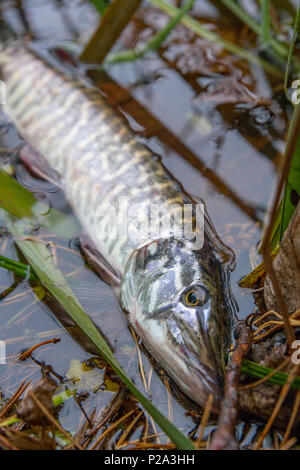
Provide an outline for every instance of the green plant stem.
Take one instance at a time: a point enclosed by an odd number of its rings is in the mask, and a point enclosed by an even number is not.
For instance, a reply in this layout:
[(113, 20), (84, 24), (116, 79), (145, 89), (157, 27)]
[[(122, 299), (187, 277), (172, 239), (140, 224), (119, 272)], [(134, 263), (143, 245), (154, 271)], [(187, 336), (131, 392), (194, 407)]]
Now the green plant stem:
[(262, 0), (262, 17), (261, 38), (262, 42), (267, 46), (270, 40), (270, 0)]
[[(261, 37), (261, 27), (259, 23), (258, 23), (245, 12), (235, 1), (231, 0), (219, 0), (233, 13), (244, 23), (256, 34)], [(282, 58), (286, 58), (288, 54), (288, 48), (284, 45), (276, 41), (274, 38), (270, 37), (269, 43), (272, 47), (275, 52)], [(265, 4), (267, 0), (263, 0)]]
[[(242, 367), (242, 372), (247, 375), (255, 377), (259, 379), (268, 376), (273, 370), (273, 369), (263, 366), (248, 360), (243, 360)], [(286, 382), (289, 376), (288, 374), (283, 372), (279, 371), (270, 378), (269, 377), (268, 382), (279, 385), (283, 386)], [(296, 376), (290, 388), (296, 389), (300, 389), (300, 377)]]
[(79, 60), (86, 63), (101, 64), (113, 46), (120, 35), (131, 19), (133, 14), (141, 4), (142, 0), (114, 0), (107, 8), (101, 19), (98, 27), (82, 53)]
[(291, 201), (291, 193), (293, 189), (300, 195), (300, 105), (297, 105), (294, 109), (293, 116), (291, 122), (288, 136), (287, 149), (290, 149), (291, 155), (286, 155), (286, 158), (289, 158), (290, 164), (288, 169), (288, 173), (286, 176), (280, 216), (280, 224), (279, 241), (281, 241), (286, 230), (295, 211), (296, 207)]
[(122, 62), (132, 61), (140, 58), (150, 51), (156, 51), (165, 40), (166, 38), (193, 6), (196, 0), (187, 0), (183, 6), (178, 12), (168, 23), (163, 29), (156, 34), (154, 36), (147, 44), (140, 48), (123, 50), (123, 51), (113, 54), (105, 60), (103, 65), (109, 65)]
[(32, 270), (29, 265), (19, 262), (12, 260), (1, 255), (0, 256), (0, 267), (8, 270), (16, 274), (21, 277), (30, 279), (31, 280), (37, 280), (37, 278)]
[[(41, 207), (36, 211), (37, 202), (33, 195), (0, 169), (0, 212), (1, 220), (13, 236), (17, 245), (41, 283), (53, 296), (94, 344), (107, 362), (115, 371), (127, 387), (179, 449), (187, 449), (192, 450), (194, 447), (191, 441), (184, 436), (137, 388), (132, 381), (126, 374), (124, 370), (113, 354), (110, 348), (98, 329), (83, 309), (77, 298), (74, 294), (62, 272), (54, 265), (48, 247), (31, 237), (28, 227), (33, 227), (40, 218)], [(12, 260), (5, 259), (6, 267), (17, 269), (21, 266), (16, 262), (14, 267)], [(28, 268), (25, 264), (18, 274), (25, 276), (28, 272)], [(53, 224), (56, 228), (56, 218), (50, 218), (52, 225), (47, 222), (47, 228), (51, 230)], [(67, 216), (55, 210), (55, 215), (65, 219)]]
[(260, 35), (261, 31), (260, 25), (245, 11), (241, 8), (235, 0), (220, 0), (220, 2), (224, 5), (236, 16), (246, 25), (254, 32), (258, 35)]
[(105, 0), (89, 0), (95, 7), (99, 12), (101, 14), (103, 14), (105, 11), (108, 5), (107, 1)]
[(300, 1), (298, 0), (298, 5), (296, 15), (293, 32), (292, 38), (289, 50), (284, 81), (284, 88), (287, 99), (291, 101), (291, 99), (289, 95), (288, 86), (289, 75), (295, 44), (297, 39), (299, 26), (300, 18)]
[[(268, 72), (278, 77), (282, 77), (284, 73), (272, 65), (267, 61), (244, 49), (231, 42), (224, 39), (204, 27), (196, 20), (188, 15), (186, 15), (181, 19), (181, 23), (183, 24), (197, 35), (213, 43), (221, 45), (225, 50), (238, 56), (250, 62), (261, 66)], [(179, 12), (179, 9), (175, 7), (163, 0), (150, 0), (148, 1), (161, 10), (173, 17)]]
[(13, 415), (8, 417), (8, 418), (1, 421), (1, 428), (3, 428), (8, 427), (12, 425), (20, 422), (22, 420), (15, 414)]
[(105, 340), (93, 322), (83, 309), (77, 298), (74, 294), (61, 271), (53, 264), (48, 248), (43, 244), (25, 238), (24, 230), (28, 224), (28, 220), (20, 219), (16, 220), (2, 209), (0, 215), (6, 226), (15, 239), (15, 242), (39, 279), (44, 287), (48, 290), (95, 345), (101, 355), (114, 370), (126, 386), (159, 425), (161, 429), (165, 432), (176, 445), (178, 449), (190, 450), (194, 449), (192, 442), (183, 435), (135, 386), (113, 354)]
[(300, 133), (300, 104), (295, 109), (293, 118), (289, 133), (289, 137), (287, 143), (284, 162), (280, 177), (277, 186), (270, 213), (270, 217), (265, 232), (261, 247), (261, 251), (266, 271), (268, 273), (278, 305), (278, 311), (283, 317), (284, 327), (289, 349), (290, 351), (295, 337), (295, 333), (288, 319), (289, 313), (283, 296), (279, 279), (273, 266), (273, 261), (270, 253), (271, 249), (271, 239), (276, 223), (276, 219), (278, 215), (278, 210), (282, 193), (285, 187), (290, 173), (291, 165), (294, 160)]

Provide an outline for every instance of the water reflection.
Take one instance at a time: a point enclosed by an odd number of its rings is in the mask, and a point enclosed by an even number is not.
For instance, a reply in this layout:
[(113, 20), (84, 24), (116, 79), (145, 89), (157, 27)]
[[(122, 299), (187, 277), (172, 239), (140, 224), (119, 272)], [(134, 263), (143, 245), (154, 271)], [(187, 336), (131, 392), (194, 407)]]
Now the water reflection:
[[(148, 60), (113, 66), (106, 74), (97, 75), (97, 83), (114, 106), (120, 107), (138, 136), (157, 153), (161, 155), (166, 166), (191, 194), (204, 200), (217, 230), (224, 241), (236, 251), (237, 267), (232, 276), (232, 287), (240, 308), (240, 317), (246, 317), (254, 308), (252, 295), (245, 296), (237, 281), (252, 268), (253, 250), (260, 238), (262, 214), (257, 209), (266, 208), (276, 176), (276, 163), (281, 157), (287, 120), (280, 93), (274, 94), (265, 74), (257, 68), (250, 69), (236, 59), (179, 27), (170, 36), (158, 56), (152, 55)], [(16, 359), (21, 349), (54, 335), (61, 337), (61, 342), (38, 350), (34, 355), (38, 361), (48, 363), (62, 376), (67, 376), (72, 360), (86, 361), (93, 353), (80, 335), (66, 321), (64, 331), (45, 298), (41, 303), (37, 291), (26, 281), (21, 280), (4, 270), (0, 270), (1, 304), (1, 338), (6, 340), (8, 351), (8, 366), (0, 369), (2, 392), (9, 397), (25, 377), (36, 382), (40, 376), (40, 366), (30, 361), (21, 364)], [(142, 351), (141, 359), (146, 379), (146, 386), (141, 377), (137, 346), (120, 311), (114, 294), (91, 270), (87, 269), (76, 244), (44, 233), (41, 239), (53, 242), (58, 263), (84, 307), (109, 340), (118, 359), (139, 388), (185, 433), (194, 430), (194, 414), (186, 415), (186, 406), (191, 407), (191, 403), (183, 403), (183, 398), (175, 389), (172, 400), (164, 380), (155, 372), (147, 354)], [(72, 2), (61, 11), (56, 8), (57, 2), (41, 2), (37, 1), (25, 2), (31, 31), (33, 36), (52, 45), (58, 40), (79, 38), (79, 43), (84, 43), (97, 21), (92, 7), (86, 2)], [(150, 8), (141, 14), (119, 43), (127, 47), (152, 34), (165, 20)], [(15, 166), (17, 178), (34, 191), (46, 193), (50, 205), (70, 214), (70, 209), (61, 191), (54, 192), (53, 187), (30, 176), (18, 162)], [(14, 129), (4, 122), (0, 127), (0, 144), (8, 153), (0, 151), (1, 160), (8, 164), (12, 161), (9, 149), (13, 152), (21, 143)], [(59, 413), (62, 426), (72, 431), (77, 428), (82, 415), (77, 403), (70, 399)], [(98, 413), (112, 399), (114, 392), (98, 390), (90, 392), (84, 403), (86, 411), (96, 407)], [(212, 24), (218, 17), (217, 9), (206, 2), (198, 2), (196, 14)], [(15, 9), (6, 9), (4, 16), (19, 34), (26, 26)], [(10, 236), (2, 235), (0, 252), (11, 258), (19, 258)], [(259, 96), (269, 96), (264, 102)]]

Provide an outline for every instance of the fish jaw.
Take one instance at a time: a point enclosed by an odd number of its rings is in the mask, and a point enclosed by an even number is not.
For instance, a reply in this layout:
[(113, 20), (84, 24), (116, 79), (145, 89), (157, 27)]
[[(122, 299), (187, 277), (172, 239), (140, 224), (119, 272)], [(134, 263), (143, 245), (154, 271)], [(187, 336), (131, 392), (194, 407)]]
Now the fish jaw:
[[(182, 340), (181, 332), (173, 318), (169, 314), (169, 318), (165, 321), (161, 319), (151, 319), (147, 320), (139, 309), (129, 312), (129, 320), (132, 325), (141, 338), (148, 351), (151, 353), (158, 363), (162, 365), (168, 374), (187, 397), (203, 408), (206, 404), (208, 397), (212, 394), (214, 398), (212, 412), (219, 413), (223, 393), (220, 384), (222, 382), (213, 362), (210, 366), (194, 359), (192, 352)], [(175, 328), (177, 329), (176, 340), (175, 342), (172, 332)]]

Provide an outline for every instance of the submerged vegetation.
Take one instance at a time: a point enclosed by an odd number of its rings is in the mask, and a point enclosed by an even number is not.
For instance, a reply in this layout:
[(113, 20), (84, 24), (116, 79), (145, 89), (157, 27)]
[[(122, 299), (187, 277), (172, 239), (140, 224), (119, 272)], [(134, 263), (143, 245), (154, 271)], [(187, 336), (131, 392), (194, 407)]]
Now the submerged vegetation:
[[(246, 427), (251, 428), (251, 413), (261, 419), (254, 442), (247, 440), (247, 434), (239, 438), (241, 447), (260, 449), (269, 435), (269, 447), (285, 449), (297, 447), (300, 398), (299, 366), (292, 361), (292, 345), (298, 334), (300, 310), (290, 311), (273, 260), (296, 211), (300, 192), (300, 107), (291, 98), (300, 69), (297, 37), (299, 28), (300, 2), (251, 1), (252, 9), (246, 10), (241, 2), (232, 0), (206, 1), (204, 12), (197, 0), (174, 1), (164, 0), (135, 1), (123, 0), (94, 0), (83, 2), (94, 27), (80, 33), (72, 14), (75, 7), (68, 2), (48, 0), (54, 12), (58, 5), (63, 25), (80, 51), (75, 60), (113, 104), (120, 107), (139, 137), (155, 149), (165, 146), (179, 153), (189, 169), (201, 176), (233, 206), (232, 225), (240, 227), (239, 236), (225, 239), (238, 252), (238, 237), (247, 247), (247, 259), (252, 248), (253, 268), (263, 261), (242, 283), (256, 296), (257, 308), (240, 312), (243, 327), (251, 332), (252, 352), (240, 350), (238, 373), (231, 384), (239, 383), (240, 408), (248, 413)], [(80, 229), (69, 208), (54, 196), (56, 188), (21, 169), (18, 159), (23, 143), (3, 115), (3, 141), (1, 149), (0, 198), (2, 228), (0, 251), (0, 266), (3, 270), (1, 337), (9, 347), (7, 370), (1, 380), (0, 447), (7, 449), (108, 449), (199, 449), (219, 447), (211, 436), (217, 425), (217, 418), (212, 415), (212, 397), (208, 399), (205, 409), (200, 410), (183, 396), (145, 352), (134, 332), (122, 338), (118, 316), (108, 313), (102, 318), (91, 314), (98, 310), (100, 301), (119, 314), (112, 301), (98, 295), (104, 285), (95, 275), (87, 259), (82, 259), (76, 239)], [(279, 175), (277, 190), (269, 212), (265, 211), (266, 201), (255, 198), (249, 202), (239, 181), (226, 178), (227, 171), (220, 163), (227, 132), (237, 130), (244, 141), (274, 164)], [(154, 100), (164, 102), (166, 89), (159, 90), (161, 76), (175, 74), (193, 90), (193, 112), (184, 128), (178, 125), (183, 100), (176, 109), (177, 119), (173, 127), (156, 118), (162, 109)], [(42, 40), (31, 16), (32, 12), (25, 1), (15, 2), (15, 19), (27, 37)], [(265, 416), (251, 394), (254, 390), (265, 394), (263, 387), (274, 387), (269, 413)], [(215, 134), (207, 146), (213, 157), (202, 161), (195, 144), (198, 137), (205, 139), (213, 126)], [(266, 278), (270, 279), (274, 290), (277, 310), (269, 309), (261, 295)], [(60, 338), (67, 343), (63, 371), (54, 351)], [(2, 20), (9, 30), (14, 28), (7, 13), (12, 7), (8, 2), (0, 2)], [(148, 94), (154, 93), (153, 113), (132, 98), (135, 92), (142, 102)], [(72, 60), (64, 43), (56, 48), (63, 62)], [(36, 328), (36, 323), (47, 312), (46, 329)], [(71, 420), (63, 410), (77, 410), (76, 418)], [(137, 81), (132, 84), (130, 75), (140, 68)], [(252, 236), (244, 220), (253, 224), (256, 235)], [(267, 213), (265, 226), (262, 232), (262, 210)], [(233, 421), (232, 428), (224, 431), (233, 434), (237, 423)], [(260, 241), (261, 260), (255, 246)], [(91, 309), (88, 304), (94, 295), (96, 299)], [(262, 96), (261, 89), (268, 90), (268, 98)], [(164, 392), (167, 400), (162, 403), (159, 397)], [(53, 46), (53, 35), (45, 40)], [(100, 411), (96, 403), (101, 392)], [(219, 226), (227, 224), (225, 215)], [(221, 413), (219, 429), (224, 426)], [(219, 213), (225, 207), (221, 199)], [(263, 85), (256, 86), (257, 76)], [(109, 323), (116, 318), (118, 326)], [(233, 354), (229, 350), (229, 366)], [(137, 94), (142, 87), (146, 94)], [(286, 133), (285, 151), (282, 145)], [(178, 163), (178, 178), (182, 171)]]

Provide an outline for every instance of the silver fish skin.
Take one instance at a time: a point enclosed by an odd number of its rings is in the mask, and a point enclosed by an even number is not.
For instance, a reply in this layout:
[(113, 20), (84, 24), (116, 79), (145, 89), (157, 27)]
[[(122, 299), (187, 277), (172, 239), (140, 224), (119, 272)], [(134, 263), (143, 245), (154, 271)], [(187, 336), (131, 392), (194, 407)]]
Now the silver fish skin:
[[(121, 285), (118, 293), (121, 306), (128, 314), (128, 319), (149, 351), (185, 394), (199, 405), (204, 406), (210, 393), (214, 395), (214, 410), (219, 411), (222, 395), (225, 367), (225, 355), (230, 343), (235, 317), (235, 308), (229, 285), (230, 253), (218, 238), (207, 218), (205, 226), (203, 247), (196, 249), (183, 233), (181, 238), (174, 237), (177, 213), (181, 214), (185, 204), (195, 204), (153, 153), (138, 141), (135, 136), (115, 110), (109, 106), (98, 90), (54, 69), (30, 50), (19, 45), (11, 45), (0, 53), (1, 75), (7, 86), (6, 110), (25, 139), (43, 155), (50, 167), (58, 173), (66, 195), (78, 219), (100, 253), (121, 277)], [(174, 226), (164, 229), (157, 239), (150, 239), (146, 227), (153, 204), (159, 205), (165, 213), (173, 216)], [(118, 221), (126, 225), (127, 236), (110, 237)], [(192, 214), (195, 231), (203, 229)], [(128, 208), (136, 208), (128, 214)], [(120, 199), (127, 204), (120, 205)]]

